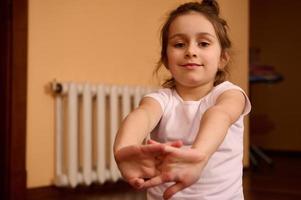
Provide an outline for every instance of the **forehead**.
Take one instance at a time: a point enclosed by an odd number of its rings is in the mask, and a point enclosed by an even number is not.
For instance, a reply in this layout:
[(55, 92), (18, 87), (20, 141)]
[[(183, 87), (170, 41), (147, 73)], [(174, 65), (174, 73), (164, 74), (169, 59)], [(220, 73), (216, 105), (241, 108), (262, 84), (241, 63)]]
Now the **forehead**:
[(200, 33), (204, 32), (216, 36), (215, 30), (211, 22), (203, 15), (199, 13), (193, 12), (176, 17), (175, 19), (171, 24), (169, 28), (169, 36), (171, 36), (175, 34), (184, 34), (188, 35)]

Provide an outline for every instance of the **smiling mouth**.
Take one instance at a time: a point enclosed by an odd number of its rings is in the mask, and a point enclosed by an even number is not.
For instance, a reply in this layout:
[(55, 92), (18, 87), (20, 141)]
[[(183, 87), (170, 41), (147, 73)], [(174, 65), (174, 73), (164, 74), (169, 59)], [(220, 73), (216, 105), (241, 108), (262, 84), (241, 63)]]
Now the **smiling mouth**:
[(202, 66), (204, 65), (193, 63), (186, 63), (188, 64), (179, 65), (182, 67), (188, 69), (194, 69)]

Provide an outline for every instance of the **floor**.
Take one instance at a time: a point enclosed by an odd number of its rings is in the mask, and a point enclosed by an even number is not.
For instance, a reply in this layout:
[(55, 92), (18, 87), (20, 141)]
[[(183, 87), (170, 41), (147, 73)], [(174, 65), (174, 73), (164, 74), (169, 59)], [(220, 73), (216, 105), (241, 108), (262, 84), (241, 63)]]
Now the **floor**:
[(301, 158), (300, 153), (296, 154), (276, 154), (274, 153), (269, 156), (273, 159), (274, 165), (271, 167), (262, 161), (259, 162), (259, 166), (245, 171), (244, 176), (244, 192), (246, 200), (301, 200)]
[[(269, 153), (274, 162), (274, 166), (270, 166), (259, 159), (258, 168), (253, 167), (244, 171), (244, 175), (243, 179), (244, 183), (244, 188), (245, 200), (301, 200), (301, 159), (300, 154), (289, 154)], [(145, 193), (132, 190), (126, 183), (120, 181), (117, 183), (107, 183), (101, 187), (97, 186), (93, 186), (88, 188), (80, 187), (72, 190), (70, 189), (60, 189), (52, 187), (32, 189), (28, 190), (27, 199), (30, 200), (58, 200), (62, 199), (83, 200), (145, 200)]]

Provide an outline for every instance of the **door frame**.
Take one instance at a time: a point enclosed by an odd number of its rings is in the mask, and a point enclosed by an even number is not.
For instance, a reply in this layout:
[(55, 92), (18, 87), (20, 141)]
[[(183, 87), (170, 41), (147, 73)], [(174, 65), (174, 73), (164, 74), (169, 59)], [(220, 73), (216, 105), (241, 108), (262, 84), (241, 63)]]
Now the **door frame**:
[(26, 196), (26, 118), (27, 96), (27, 56), (28, 14), (28, 0), (1, 0), (0, 5), (0, 78), (0, 162), (0, 188), (0, 199), (24, 199)]

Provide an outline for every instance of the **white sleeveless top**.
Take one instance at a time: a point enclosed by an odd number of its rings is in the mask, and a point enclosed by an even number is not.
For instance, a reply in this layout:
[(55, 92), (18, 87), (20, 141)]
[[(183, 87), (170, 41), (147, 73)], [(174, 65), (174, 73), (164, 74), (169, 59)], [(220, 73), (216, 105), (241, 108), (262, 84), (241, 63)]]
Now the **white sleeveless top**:
[[(191, 146), (196, 138), (202, 116), (206, 110), (214, 105), (219, 95), (225, 91), (235, 89), (240, 91), (245, 95), (246, 101), (245, 109), (237, 121), (231, 125), (224, 140), (216, 152), (212, 155), (204, 169), (199, 180), (194, 184), (175, 194), (171, 199), (176, 200), (243, 200), (242, 179), (242, 174), (243, 166), (242, 162), (243, 152), (243, 133), (244, 129), (243, 122), (243, 116), (250, 112), (251, 106), (249, 99), (243, 90), (239, 87), (227, 81), (215, 86), (210, 93), (198, 101), (185, 101), (177, 94), (176, 90), (170, 89), (161, 89), (156, 92), (146, 95), (146, 97), (151, 97), (158, 101), (162, 108), (163, 112), (162, 118), (157, 126), (151, 134), (151, 138), (162, 143), (175, 140), (182, 140), (185, 146)], [(167, 183), (148, 189), (147, 194), (147, 199), (152, 200), (158, 200), (163, 199), (162, 195), (166, 188), (175, 183)]]

